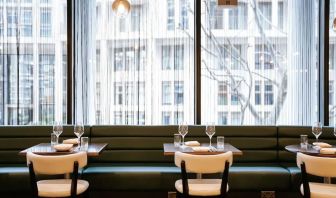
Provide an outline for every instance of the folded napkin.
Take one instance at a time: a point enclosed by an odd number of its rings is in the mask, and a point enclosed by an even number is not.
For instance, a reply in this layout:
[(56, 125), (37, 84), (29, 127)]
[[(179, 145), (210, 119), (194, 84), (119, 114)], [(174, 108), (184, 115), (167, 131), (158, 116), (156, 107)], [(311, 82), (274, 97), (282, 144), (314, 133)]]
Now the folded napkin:
[(208, 152), (209, 151), (209, 147), (199, 146), (195, 147), (192, 147), (193, 151), (200, 152)]
[(69, 139), (63, 140), (63, 143), (66, 144), (78, 144), (79, 142), (78, 143), (78, 138), (72, 138), (74, 139)]
[(320, 150), (320, 154), (335, 154), (336, 152), (336, 148), (321, 148)]
[(315, 146), (319, 146), (321, 148), (330, 148), (333, 146), (327, 143), (321, 142), (314, 142), (313, 145)]
[(57, 151), (66, 151), (70, 150), (73, 146), (73, 144), (57, 144), (59, 145), (54, 145), (54, 149)]
[(197, 141), (188, 141), (184, 143), (186, 144), (184, 145), (189, 146), (200, 146), (200, 143)]

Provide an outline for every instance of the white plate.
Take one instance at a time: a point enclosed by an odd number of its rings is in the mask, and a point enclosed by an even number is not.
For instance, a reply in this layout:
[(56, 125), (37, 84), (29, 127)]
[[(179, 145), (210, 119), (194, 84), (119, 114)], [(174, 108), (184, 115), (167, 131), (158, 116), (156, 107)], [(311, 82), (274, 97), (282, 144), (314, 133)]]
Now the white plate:
[(57, 144), (59, 145), (54, 145), (54, 149), (57, 151), (69, 151), (73, 146), (73, 144)]

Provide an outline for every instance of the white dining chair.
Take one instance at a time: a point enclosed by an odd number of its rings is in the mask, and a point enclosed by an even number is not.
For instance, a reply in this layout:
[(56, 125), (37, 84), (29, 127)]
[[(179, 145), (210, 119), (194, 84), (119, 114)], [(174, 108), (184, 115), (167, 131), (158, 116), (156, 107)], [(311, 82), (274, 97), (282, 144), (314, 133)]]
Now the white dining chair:
[(336, 177), (336, 158), (325, 157), (321, 157), (308, 155), (301, 153), (297, 153), (297, 165), (301, 170), (302, 180), (302, 184), (300, 187), (300, 191), (304, 198), (336, 198), (336, 185), (333, 184), (310, 182), (308, 180), (307, 174), (313, 175), (321, 177)]
[[(228, 191), (228, 178), (229, 168), (232, 164), (233, 159), (232, 152), (230, 151), (222, 154), (210, 155), (195, 155), (179, 152), (175, 152), (175, 165), (181, 168), (182, 179), (175, 181), (175, 187), (177, 191), (177, 197), (182, 197), (186, 198), (191, 197), (218, 197), (225, 198)], [(206, 174), (217, 173), (223, 173), (221, 179), (188, 179), (188, 173)]]
[[(34, 197), (78, 197), (76, 196), (82, 194), (88, 189), (89, 185), (88, 181), (78, 179), (78, 169), (87, 166), (87, 156), (86, 152), (80, 152), (72, 154), (66, 155), (56, 155), (50, 156), (42, 155), (38, 155), (28, 151), (27, 156), (27, 164), (29, 168), (30, 177), (33, 194)], [(48, 175), (71, 174), (72, 179), (57, 179), (41, 180), (37, 181), (37, 174), (44, 175)]]

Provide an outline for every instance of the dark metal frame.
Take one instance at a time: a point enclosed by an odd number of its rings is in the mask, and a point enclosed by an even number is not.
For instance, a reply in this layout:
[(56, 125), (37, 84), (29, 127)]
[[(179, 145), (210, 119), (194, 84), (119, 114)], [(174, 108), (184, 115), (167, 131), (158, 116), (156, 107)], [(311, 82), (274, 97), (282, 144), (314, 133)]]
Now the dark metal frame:
[(308, 178), (306, 170), (306, 167), (304, 163), (303, 163), (300, 165), (301, 169), (301, 176), (303, 187), (303, 194), (304, 192), (303, 198), (308, 198), (312, 197), (310, 195), (310, 190)]
[[(182, 183), (183, 193), (177, 192), (176, 191), (177, 197), (178, 198), (188, 198), (205, 197), (203, 196), (193, 196), (189, 195), (188, 176), (186, 169), (185, 160), (181, 161), (181, 171)], [(224, 166), (224, 170), (222, 176), (221, 191), (220, 189), (221, 194), (217, 196), (208, 196), (206, 197), (221, 198), (226, 198), (227, 193), (228, 177), (229, 170), (230, 166), (230, 163), (226, 161)]]
[[(319, 113), (318, 117), (320, 122), (327, 126), (329, 125), (329, 52), (329, 22), (330, 0), (319, 0), (319, 52), (319, 59), (318, 74), (320, 82), (318, 92), (319, 97), (318, 98)], [(75, 1), (71, 0), (67, 0), (67, 45), (67, 86), (67, 124), (73, 124), (74, 118), (74, 93), (75, 89), (74, 84), (74, 62), (73, 60), (76, 53), (74, 46), (74, 33), (75, 29), (74, 20), (74, 14)], [(194, 18), (194, 65), (195, 63), (194, 72), (194, 123), (200, 126), (202, 113), (201, 110), (201, 0), (195, 0), (194, 7), (195, 11)]]
[[(76, 198), (77, 196), (77, 189), (78, 173), (79, 165), (77, 161), (74, 162), (72, 177), (71, 180), (71, 198)], [(33, 165), (33, 162), (29, 162), (28, 164), (30, 177), (30, 181), (32, 193), (32, 196), (38, 198), (38, 192), (37, 181)], [(87, 191), (82, 194), (87, 195)]]

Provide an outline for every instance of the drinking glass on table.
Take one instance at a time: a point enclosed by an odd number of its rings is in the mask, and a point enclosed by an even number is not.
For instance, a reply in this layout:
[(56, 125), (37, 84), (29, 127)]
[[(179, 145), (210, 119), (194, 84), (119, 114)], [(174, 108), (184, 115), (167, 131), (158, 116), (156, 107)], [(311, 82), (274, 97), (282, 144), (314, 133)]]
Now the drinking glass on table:
[(55, 122), (54, 123), (53, 128), (53, 132), (56, 136), (57, 137), (56, 142), (57, 145), (59, 142), (59, 137), (63, 131), (63, 127), (62, 122), (57, 121)]
[(308, 147), (308, 135), (300, 135), (300, 139), (301, 141), (300, 145), (301, 149), (307, 149)]
[(211, 139), (212, 137), (215, 133), (215, 126), (212, 122), (211, 124), (206, 125), (206, 130), (205, 131), (207, 135), (208, 135), (210, 140), (209, 147), (211, 148), (212, 147), (211, 144)]
[(77, 137), (78, 139), (78, 143), (80, 146), (80, 138), (84, 133), (84, 125), (81, 123), (76, 123), (74, 127), (74, 133)]
[(322, 124), (319, 122), (315, 122), (312, 127), (312, 132), (313, 134), (316, 138), (316, 142), (318, 142), (318, 138), (322, 133)]
[(184, 138), (185, 136), (188, 132), (188, 127), (187, 123), (184, 122), (180, 124), (178, 128), (178, 132), (181, 134), (182, 138), (182, 147), (185, 147), (185, 143)]

